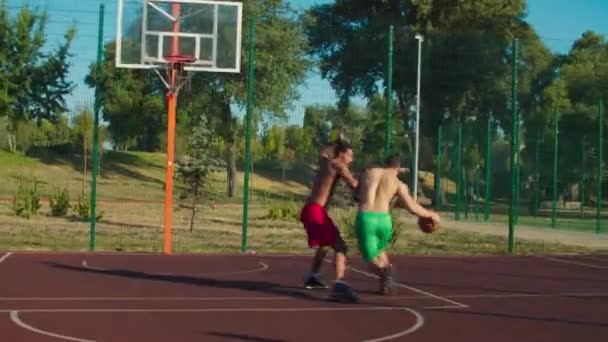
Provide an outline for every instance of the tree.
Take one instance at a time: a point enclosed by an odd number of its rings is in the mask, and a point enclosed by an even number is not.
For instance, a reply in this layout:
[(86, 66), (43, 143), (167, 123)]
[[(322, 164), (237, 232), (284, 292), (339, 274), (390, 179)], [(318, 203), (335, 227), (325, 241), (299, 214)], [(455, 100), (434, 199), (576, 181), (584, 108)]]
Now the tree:
[[(281, 0), (252, 0), (243, 3), (244, 28), (249, 18), (256, 17), (255, 68), (255, 105), (262, 115), (273, 117), (284, 117), (291, 102), (297, 98), (297, 86), (303, 82), (310, 65), (305, 55), (307, 44), (305, 35), (299, 22), (293, 18), (294, 11)], [(229, 197), (234, 196), (236, 172), (236, 136), (237, 128), (233, 108), (237, 107), (244, 108), (247, 101), (247, 72), (237, 74), (201, 73), (195, 75), (192, 80), (191, 91), (180, 95), (182, 103), (197, 101), (200, 94), (208, 94), (215, 108), (220, 109), (215, 112), (218, 125), (217, 130), (224, 140), (227, 171), (227, 193)], [(248, 29), (243, 30), (241, 70), (248, 70)]]
[(115, 66), (115, 46), (113, 42), (105, 45), (102, 78), (98, 80), (96, 62), (89, 66), (89, 73), (85, 79), (86, 84), (91, 88), (100, 87), (100, 99), (103, 106), (104, 120), (109, 122), (108, 130), (115, 149), (120, 150), (126, 150), (132, 148), (145, 151), (155, 151), (161, 148), (161, 135), (166, 128), (166, 114), (164, 96), (164, 87), (156, 74), (143, 70), (120, 69)]
[(198, 210), (198, 206), (207, 193), (207, 184), (210, 173), (215, 170), (224, 166), (224, 162), (220, 159), (213, 156), (212, 148), (213, 138), (213, 134), (209, 127), (206, 116), (200, 116), (197, 121), (197, 125), (192, 130), (189, 135), (187, 150), (187, 154), (181, 158), (177, 164), (176, 173), (176, 177), (184, 186), (181, 192), (181, 199), (186, 199), (191, 196), (192, 202), (191, 208), (190, 231), (193, 230), (196, 214)]
[(23, 7), (12, 19), (8, 8), (7, 1), (3, 0), (0, 4), (0, 67), (0, 116), (7, 115), (10, 121), (8, 140), (9, 149), (16, 150), (16, 131), (19, 122), (30, 119), (52, 119), (58, 114), (66, 111), (65, 97), (73, 90), (73, 83), (67, 80), (71, 44), (76, 33), (75, 27), (71, 27), (66, 31), (63, 42), (55, 49), (48, 52), (44, 51), (46, 46), (46, 34), (47, 14)]
[[(310, 41), (310, 54), (319, 58), (322, 76), (330, 80), (342, 103), (348, 103), (351, 96), (360, 95), (370, 99), (380, 92), (379, 86), (385, 85), (388, 26), (395, 25), (395, 48), (394, 87), (398, 112), (405, 128), (412, 129), (412, 106), (415, 102), (417, 69), (417, 42), (414, 37), (416, 32), (425, 36), (422, 54), (422, 105), (425, 115), (420, 127), (423, 135), (433, 136), (439, 124), (448, 118), (485, 117), (492, 110), (496, 119), (507, 122), (509, 113), (506, 107), (510, 82), (510, 46), (513, 38), (519, 37), (522, 42), (522, 67), (532, 76), (544, 69), (544, 64), (550, 62), (550, 54), (524, 19), (525, 0), (444, 1), (440, 0), (412, 1), (366, 1), (346, 0), (330, 4), (314, 6), (305, 14), (306, 31)], [(529, 87), (531, 80), (522, 80), (521, 89)]]

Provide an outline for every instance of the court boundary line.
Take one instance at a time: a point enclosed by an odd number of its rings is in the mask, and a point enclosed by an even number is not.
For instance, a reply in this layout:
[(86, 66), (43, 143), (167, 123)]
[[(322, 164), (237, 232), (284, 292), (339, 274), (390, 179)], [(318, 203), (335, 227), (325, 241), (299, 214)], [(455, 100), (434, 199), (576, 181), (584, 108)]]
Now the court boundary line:
[[(152, 272), (154, 273), (142, 272), (142, 273), (161, 276), (218, 276), (237, 275), (253, 273), (260, 273), (270, 269), (269, 265), (259, 260), (258, 265), (262, 267), (254, 269), (248, 270), (224, 272), (200, 273), (191, 274), (191, 273), (180, 274), (170, 273), (162, 273)], [(83, 268), (94, 271), (105, 272), (111, 272), (112, 269), (101, 268), (88, 265), (86, 259), (83, 259), (81, 264)]]
[(607, 262), (608, 262), (608, 258), (599, 258), (591, 256), (581, 255), (577, 256), (583, 259), (588, 259), (596, 261)]
[[(8, 302), (12, 301), (21, 302), (35, 301), (48, 302), (66, 302), (79, 301), (83, 302), (106, 301), (126, 302), (131, 301), (137, 302), (142, 301), (221, 301), (280, 301), (297, 300), (297, 298), (280, 296), (269, 296), (263, 297), (245, 296), (243, 297), (0, 297), (0, 302)], [(566, 292), (562, 293), (527, 293), (485, 294), (481, 293), (444, 295), (445, 298), (467, 298), (478, 299), (487, 298), (491, 299), (512, 298), (556, 297), (608, 297), (608, 292)], [(426, 294), (425, 295), (398, 296), (382, 297), (390, 300), (421, 299), (429, 298)], [(382, 296), (367, 295), (363, 295), (359, 298), (370, 299), (377, 299)]]
[(95, 340), (84, 339), (43, 330), (26, 323), (19, 317), (19, 313), (202, 313), (225, 312), (317, 312), (344, 311), (404, 311), (409, 313), (414, 316), (415, 320), (414, 324), (403, 330), (390, 335), (382, 336), (376, 338), (364, 340), (361, 342), (381, 342), (391, 340), (411, 334), (424, 326), (424, 318), (417, 310), (407, 307), (320, 307), (318, 308), (260, 308), (240, 309), (236, 308), (228, 309), (73, 309), (59, 310), (55, 309), (41, 310), (11, 310), (3, 312), (10, 312), (10, 318), (13, 323), (22, 328), (35, 333), (65, 340), (80, 342), (95, 342)]
[(568, 260), (566, 260), (550, 257), (538, 257), (542, 259), (560, 263), (571, 264), (589, 268), (598, 269), (608, 269), (608, 266), (602, 266), (586, 263)]
[(13, 252), (9, 252), (5, 253), (1, 258), (0, 256), (0, 264), (1, 264), (13, 254)]

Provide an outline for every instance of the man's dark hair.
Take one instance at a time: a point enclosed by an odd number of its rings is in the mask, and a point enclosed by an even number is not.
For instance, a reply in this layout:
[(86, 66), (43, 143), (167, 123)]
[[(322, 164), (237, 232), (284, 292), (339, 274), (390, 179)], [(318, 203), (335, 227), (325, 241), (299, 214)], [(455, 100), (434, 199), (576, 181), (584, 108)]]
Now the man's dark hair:
[(401, 154), (397, 152), (396, 152), (389, 155), (385, 158), (384, 165), (386, 167), (400, 167), (402, 159)]
[(352, 149), (352, 147), (349, 143), (342, 141), (338, 141), (340, 142), (336, 142), (334, 150), (334, 152), (336, 156), (340, 154), (341, 153), (347, 152), (347, 151)]

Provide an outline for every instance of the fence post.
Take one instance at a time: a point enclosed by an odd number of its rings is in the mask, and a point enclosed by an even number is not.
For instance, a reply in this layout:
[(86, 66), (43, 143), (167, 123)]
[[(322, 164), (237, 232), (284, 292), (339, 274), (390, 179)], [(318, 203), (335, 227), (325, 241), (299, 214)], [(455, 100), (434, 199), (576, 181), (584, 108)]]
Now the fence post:
[(386, 125), (385, 148), (385, 157), (388, 157), (391, 152), (392, 132), (392, 92), (393, 70), (393, 43), (394, 29), (393, 25), (390, 25), (388, 35), (387, 69), (386, 104)]
[(541, 130), (542, 129), (538, 128), (536, 137), (535, 146), (535, 186), (533, 204), (533, 216), (537, 216), (539, 205), (540, 180), (540, 156), (541, 134)]
[(514, 216), (516, 201), (516, 191), (517, 181), (516, 174), (517, 140), (518, 131), (517, 112), (517, 98), (518, 78), (517, 80), (518, 72), (518, 48), (519, 42), (517, 38), (513, 40), (512, 81), (512, 119), (511, 154), (510, 160), (511, 182), (511, 200), (509, 218), (509, 225), (508, 248), (510, 254), (514, 253), (514, 231), (515, 225)]
[(603, 116), (604, 106), (603, 99), (599, 99), (598, 110), (599, 135), (598, 142), (598, 155), (597, 194), (597, 202), (596, 233), (599, 234), (601, 230), (601, 221), (602, 191), (603, 169), (603, 131), (604, 121)]
[(485, 211), (485, 215), (484, 220), (489, 222), (490, 212), (490, 204), (491, 188), (491, 184), (492, 176), (491, 178), (492, 162), (492, 127), (492, 114), (490, 113), (488, 117), (487, 124), (486, 152), (485, 163), (486, 179), (485, 200), (484, 205)]
[(461, 199), (462, 191), (462, 119), (459, 119), (458, 123), (457, 144), (457, 163), (456, 167), (457, 171), (456, 180), (456, 197), (455, 216), (455, 220), (460, 220)]
[(517, 225), (518, 223), (520, 211), (520, 200), (521, 182), (520, 178), (521, 172), (521, 138), (520, 134), (521, 124), (521, 113), (517, 105), (516, 116), (517, 127), (516, 142), (516, 161), (515, 168), (516, 176), (515, 209), (514, 224)]
[(101, 3), (99, 9), (98, 38), (96, 74), (97, 84), (95, 88), (94, 117), (93, 135), (92, 172), (92, 176), (90, 206), (91, 210), (90, 217), (90, 233), (89, 250), (94, 252), (96, 243), (96, 209), (97, 195), (96, 191), (97, 187), (97, 179), (99, 164), (99, 117), (101, 108), (100, 89), (100, 82), (103, 70), (103, 44), (105, 4)]
[(243, 207), (242, 230), (241, 252), (246, 252), (247, 248), (248, 211), (249, 207), (249, 183), (251, 164), (251, 130), (254, 101), (254, 86), (255, 40), (255, 18), (251, 17), (249, 20), (249, 42), (248, 71), (247, 86), (248, 92), (246, 118), (246, 134), (245, 159), (244, 186)]
[(581, 218), (584, 217), (584, 211), (585, 193), (586, 171), (586, 148), (585, 139), (584, 137), (581, 146), (582, 150), (581, 159), (581, 169), (580, 194), (580, 214)]
[(436, 160), (435, 185), (435, 208), (438, 212), (441, 207), (441, 174), (442, 152), (442, 144), (443, 136), (442, 138), (443, 128), (442, 130), (443, 124), (440, 124), (438, 128), (437, 141), (437, 155)]
[(554, 110), (554, 123), (553, 134), (554, 138), (553, 145), (554, 150), (553, 157), (553, 192), (552, 215), (552, 219), (551, 224), (554, 229), (556, 226), (557, 203), (558, 193), (557, 185), (558, 163), (558, 143), (559, 129), (558, 127), (559, 123), (557, 105), (555, 105)]
[(479, 208), (478, 204), (477, 197), (479, 193), (479, 183), (480, 171), (479, 164), (475, 170), (474, 185), (474, 192), (472, 198), (474, 206), (474, 211), (475, 221), (478, 221)]

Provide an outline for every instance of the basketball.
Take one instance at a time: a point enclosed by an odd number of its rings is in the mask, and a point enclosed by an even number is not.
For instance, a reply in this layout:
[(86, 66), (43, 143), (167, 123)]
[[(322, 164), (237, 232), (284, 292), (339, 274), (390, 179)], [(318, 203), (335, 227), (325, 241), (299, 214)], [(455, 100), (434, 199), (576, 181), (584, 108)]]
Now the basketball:
[(430, 218), (427, 218), (419, 217), (418, 221), (418, 225), (421, 231), (425, 233), (433, 233), (438, 229), (438, 225), (436, 225), (434, 221)]

